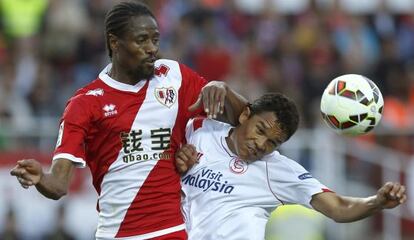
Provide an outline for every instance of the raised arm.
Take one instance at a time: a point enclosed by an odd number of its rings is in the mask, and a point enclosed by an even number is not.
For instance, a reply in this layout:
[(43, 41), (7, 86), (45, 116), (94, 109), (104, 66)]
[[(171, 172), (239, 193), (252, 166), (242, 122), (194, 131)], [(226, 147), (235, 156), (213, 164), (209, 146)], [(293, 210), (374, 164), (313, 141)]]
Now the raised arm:
[(73, 172), (74, 165), (72, 161), (65, 159), (58, 159), (53, 162), (50, 171), (44, 174), (41, 164), (37, 161), (33, 159), (29, 159), (27, 160), (22, 160), (18, 161), (16, 166), (11, 170), (10, 174), (17, 177), (18, 180), (22, 187), (27, 188), (31, 186), (35, 186), (38, 191), (43, 195), (48, 198), (56, 200), (60, 199), (62, 196), (66, 195)]
[(393, 208), (405, 202), (406, 200), (405, 186), (403, 186), (398, 183), (394, 183), (388, 182), (378, 190), (376, 195), (364, 198), (347, 197), (338, 195), (335, 193), (329, 192), (325, 192), (317, 194), (312, 197), (311, 204), (314, 209), (318, 211), (337, 222), (353, 222), (367, 217), (381, 210)]
[(203, 106), (206, 113), (209, 118), (214, 118), (221, 121), (229, 123), (232, 125), (237, 125), (239, 116), (248, 103), (246, 99), (231, 89), (225, 82), (219, 81), (210, 81), (207, 85), (203, 87), (197, 100), (194, 104), (189, 107), (189, 111), (194, 111), (200, 107)]

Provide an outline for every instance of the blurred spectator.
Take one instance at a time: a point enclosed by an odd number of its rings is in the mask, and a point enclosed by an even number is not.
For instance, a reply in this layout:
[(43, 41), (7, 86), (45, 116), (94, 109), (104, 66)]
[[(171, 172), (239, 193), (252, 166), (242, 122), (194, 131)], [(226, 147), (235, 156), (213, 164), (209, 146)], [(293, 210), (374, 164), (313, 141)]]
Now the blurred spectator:
[(5, 225), (4, 224), (3, 232), (0, 233), (0, 239), (3, 240), (18, 240), (22, 239), (17, 229), (17, 225), (14, 212), (12, 208), (9, 208), (6, 214)]
[(62, 204), (58, 207), (57, 214), (56, 218), (57, 216), (56, 222), (55, 220), (56, 225), (53, 231), (45, 236), (44, 235), (43, 239), (52, 240), (75, 240), (75, 239), (65, 228), (65, 206), (66, 205)]
[(0, 7), (3, 25), (6, 36), (12, 39), (19, 39), (32, 37), (40, 31), (44, 14), (48, 6), (49, 0), (0, 0)]

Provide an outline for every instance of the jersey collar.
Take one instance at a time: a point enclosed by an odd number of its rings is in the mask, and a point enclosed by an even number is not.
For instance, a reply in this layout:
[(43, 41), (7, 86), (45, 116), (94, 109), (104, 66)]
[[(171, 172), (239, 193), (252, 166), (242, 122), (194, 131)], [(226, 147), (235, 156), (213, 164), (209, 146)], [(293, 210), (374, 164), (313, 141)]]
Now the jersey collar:
[(109, 73), (112, 67), (112, 64), (110, 63), (100, 72), (99, 77), (105, 84), (115, 89), (122, 91), (137, 93), (145, 84), (148, 80), (139, 81), (137, 84), (133, 85), (126, 84), (118, 81), (110, 77), (108, 73)]

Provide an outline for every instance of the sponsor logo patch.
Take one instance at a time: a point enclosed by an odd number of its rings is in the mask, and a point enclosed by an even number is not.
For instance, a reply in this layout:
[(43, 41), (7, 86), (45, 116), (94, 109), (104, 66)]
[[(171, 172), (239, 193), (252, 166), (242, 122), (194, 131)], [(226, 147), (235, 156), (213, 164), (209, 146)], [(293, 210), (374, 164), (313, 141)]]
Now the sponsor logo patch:
[(115, 110), (116, 106), (113, 104), (107, 104), (102, 108), (104, 112), (104, 116), (107, 117), (115, 115), (118, 113), (116, 109)]
[(203, 168), (192, 174), (187, 175), (181, 180), (183, 184), (198, 188), (202, 190), (203, 192), (212, 191), (219, 193), (229, 194), (233, 191), (235, 187), (225, 180), (223, 175), (220, 171), (216, 171), (207, 168)]

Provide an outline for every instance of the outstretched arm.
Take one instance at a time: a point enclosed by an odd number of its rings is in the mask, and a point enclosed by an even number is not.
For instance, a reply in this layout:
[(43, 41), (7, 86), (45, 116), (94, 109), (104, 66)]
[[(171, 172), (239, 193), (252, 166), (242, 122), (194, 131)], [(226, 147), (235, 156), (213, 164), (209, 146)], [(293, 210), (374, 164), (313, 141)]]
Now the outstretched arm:
[(46, 197), (56, 200), (60, 199), (62, 196), (66, 195), (69, 185), (73, 171), (74, 165), (72, 161), (65, 159), (60, 159), (53, 161), (50, 171), (44, 174), (41, 164), (37, 161), (33, 159), (23, 160), (18, 161), (16, 166), (11, 170), (10, 174), (17, 177), (18, 180), (22, 187), (27, 188), (34, 185), (39, 192)]
[(329, 217), (337, 222), (353, 222), (367, 217), (381, 210), (393, 208), (405, 202), (406, 200), (405, 186), (403, 186), (398, 183), (394, 183), (388, 182), (378, 190), (376, 195), (369, 197), (363, 198), (347, 197), (341, 196), (331, 192), (325, 192), (317, 194), (312, 197), (311, 204), (314, 209)]
[(196, 102), (189, 107), (189, 111), (194, 111), (200, 107), (203, 106), (206, 113), (209, 118), (215, 118), (221, 121), (229, 123), (233, 125), (237, 125), (239, 116), (248, 103), (246, 99), (231, 89), (225, 82), (219, 81), (210, 81), (207, 85), (203, 87)]

